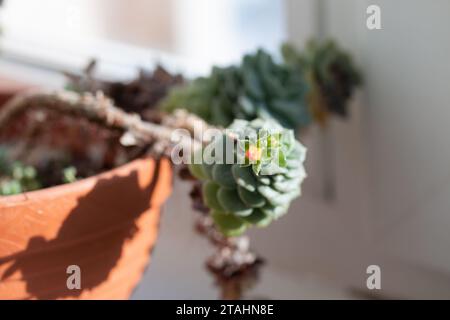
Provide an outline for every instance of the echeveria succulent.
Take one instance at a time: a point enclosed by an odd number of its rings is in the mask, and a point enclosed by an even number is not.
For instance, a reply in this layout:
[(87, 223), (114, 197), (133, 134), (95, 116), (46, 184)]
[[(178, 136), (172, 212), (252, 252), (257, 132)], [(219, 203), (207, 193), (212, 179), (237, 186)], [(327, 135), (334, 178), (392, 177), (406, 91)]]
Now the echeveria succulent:
[(273, 118), (286, 128), (296, 128), (308, 125), (312, 121), (307, 106), (306, 101), (307, 85), (300, 68), (293, 67), (280, 63), (275, 63), (269, 54), (262, 50), (258, 50), (255, 54), (244, 56), (240, 65), (223, 68), (214, 67), (209, 76), (198, 78), (183, 86), (173, 89), (162, 105), (167, 112), (179, 108), (184, 108), (201, 117), (210, 124), (226, 127), (235, 119), (252, 120), (256, 118)]
[(210, 208), (211, 214), (219, 230), (227, 236), (235, 236), (240, 234), (252, 225), (261, 227), (266, 226), (271, 222), (286, 213), (292, 200), (300, 195), (300, 185), (306, 176), (303, 164), (305, 158), (306, 150), (295, 138), (292, 130), (285, 129), (273, 120), (266, 120), (256, 119), (250, 122), (243, 120), (235, 120), (229, 128), (206, 147), (194, 158), (198, 163), (190, 164), (191, 173), (202, 181), (203, 201)]
[(310, 110), (315, 120), (321, 122), (325, 121), (329, 113), (333, 113), (342, 116), (346, 116), (348, 112), (347, 102), (356, 87), (361, 84), (362, 80), (361, 76), (354, 64), (350, 55), (337, 46), (333, 41), (326, 41), (322, 43), (314, 41), (310, 41), (303, 52), (296, 51), (291, 45), (285, 44), (282, 48), (282, 52), (287, 65), (296, 66), (304, 70), (310, 88), (309, 99)]

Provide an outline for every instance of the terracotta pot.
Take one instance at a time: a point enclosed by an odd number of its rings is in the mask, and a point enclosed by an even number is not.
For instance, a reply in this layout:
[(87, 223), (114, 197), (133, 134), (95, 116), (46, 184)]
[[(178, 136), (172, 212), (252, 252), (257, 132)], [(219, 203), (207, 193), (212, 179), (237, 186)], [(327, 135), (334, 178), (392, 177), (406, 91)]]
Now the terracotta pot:
[[(172, 180), (172, 169), (168, 159), (157, 160), (150, 158), (136, 160), (108, 172), (73, 183), (13, 196), (0, 197), (0, 299), (125, 299), (129, 297), (142, 276), (157, 238), (161, 207), (171, 192)], [(0, 106), (16, 93), (31, 86), (15, 82), (0, 76)], [(68, 290), (67, 279), (71, 276), (67, 272), (67, 267), (72, 265), (80, 266), (81, 273), (81, 290)]]
[[(157, 160), (146, 158), (134, 161), (108, 172), (73, 183), (13, 196), (0, 197), (0, 299), (62, 299), (66, 298), (89, 299), (127, 299), (139, 281), (148, 262), (151, 251), (154, 247), (157, 236), (161, 207), (171, 192), (172, 172), (169, 159)], [(68, 290), (67, 285), (68, 274), (66, 269), (71, 265), (78, 265), (81, 271), (81, 289)]]

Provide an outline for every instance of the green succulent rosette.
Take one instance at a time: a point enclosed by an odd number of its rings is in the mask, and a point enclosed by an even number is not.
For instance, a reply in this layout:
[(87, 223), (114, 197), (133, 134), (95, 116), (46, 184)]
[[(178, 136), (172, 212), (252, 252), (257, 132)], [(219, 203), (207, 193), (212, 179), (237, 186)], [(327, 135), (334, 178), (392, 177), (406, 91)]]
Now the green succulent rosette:
[(288, 66), (282, 63), (276, 63), (268, 53), (259, 49), (255, 54), (245, 55), (239, 65), (221, 68), (215, 66), (209, 76), (197, 78), (183, 86), (172, 89), (168, 96), (162, 104), (164, 110), (170, 112), (178, 108), (183, 108), (199, 116), (212, 125), (226, 127), (232, 123), (234, 119), (252, 120), (256, 118), (273, 118), (286, 128), (296, 128), (308, 125), (311, 119), (306, 100), (308, 88), (301, 69)]
[(323, 123), (330, 113), (345, 117), (348, 113), (348, 108), (347, 103), (354, 91), (356, 87), (362, 83), (362, 78), (350, 55), (339, 47), (335, 42), (330, 40), (322, 42), (314, 41), (309, 41), (304, 51), (299, 52), (292, 46), (288, 44), (283, 45), (282, 52), (285, 62), (293, 67), (296, 66), (304, 70), (310, 90), (308, 99), (312, 115), (315, 120)]
[(202, 182), (203, 203), (207, 206), (218, 229), (226, 236), (236, 236), (242, 233), (250, 226), (262, 227), (266, 226), (286, 213), (292, 200), (300, 195), (300, 186), (306, 175), (303, 163), (305, 159), (306, 149), (295, 138), (292, 130), (285, 129), (273, 120), (266, 120), (256, 119), (250, 122), (243, 120), (235, 120), (229, 128), (193, 157), (194, 163), (189, 165), (191, 173)]

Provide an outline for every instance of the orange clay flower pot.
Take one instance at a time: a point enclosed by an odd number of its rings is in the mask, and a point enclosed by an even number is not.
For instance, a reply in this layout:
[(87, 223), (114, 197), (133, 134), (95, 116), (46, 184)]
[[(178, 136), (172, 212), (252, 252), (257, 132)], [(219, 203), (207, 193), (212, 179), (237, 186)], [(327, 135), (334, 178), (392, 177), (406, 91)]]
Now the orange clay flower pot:
[[(0, 197), (0, 299), (127, 299), (139, 281), (149, 261), (149, 257), (157, 238), (161, 207), (171, 192), (172, 172), (170, 161), (164, 158), (160, 160), (149, 158), (143, 158), (131, 162), (108, 172), (69, 184), (49, 188), (13, 196)], [(71, 276), (67, 272), (67, 267), (75, 264), (81, 268), (81, 289), (67, 289), (67, 279)]]

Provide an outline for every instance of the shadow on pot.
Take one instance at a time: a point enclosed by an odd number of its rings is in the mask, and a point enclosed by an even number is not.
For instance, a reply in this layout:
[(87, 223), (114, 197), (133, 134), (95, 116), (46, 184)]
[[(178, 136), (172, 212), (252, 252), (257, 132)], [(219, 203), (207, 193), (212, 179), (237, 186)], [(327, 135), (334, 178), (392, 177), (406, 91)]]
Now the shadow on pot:
[[(159, 208), (150, 211), (151, 201), (159, 178), (160, 166), (160, 161), (155, 161), (154, 171), (150, 183), (143, 190), (139, 185), (138, 174), (136, 170), (125, 176), (115, 176), (99, 179), (91, 191), (78, 199), (76, 207), (70, 212), (59, 228), (55, 238), (48, 240), (40, 236), (35, 236), (29, 239), (26, 249), (17, 253), (0, 259), (0, 265), (13, 262), (2, 275), (1, 280), (4, 284), (9, 281), (24, 282), (26, 287), (26, 298), (53, 299), (86, 297), (85, 292), (96, 289), (104, 283), (115, 282), (112, 286), (104, 285), (101, 289), (102, 293), (86, 296), (90, 298), (98, 298), (116, 288), (131, 281), (132, 273), (136, 273), (136, 269), (142, 265), (142, 252), (135, 244), (127, 253), (126, 265), (116, 268), (117, 263), (123, 258), (123, 248), (139, 229), (137, 222), (138, 218), (145, 212), (152, 214), (159, 214)], [(66, 268), (71, 265), (78, 265), (81, 270), (81, 289), (68, 290), (67, 281), (69, 275)], [(115, 268), (114, 280), (108, 279)]]

